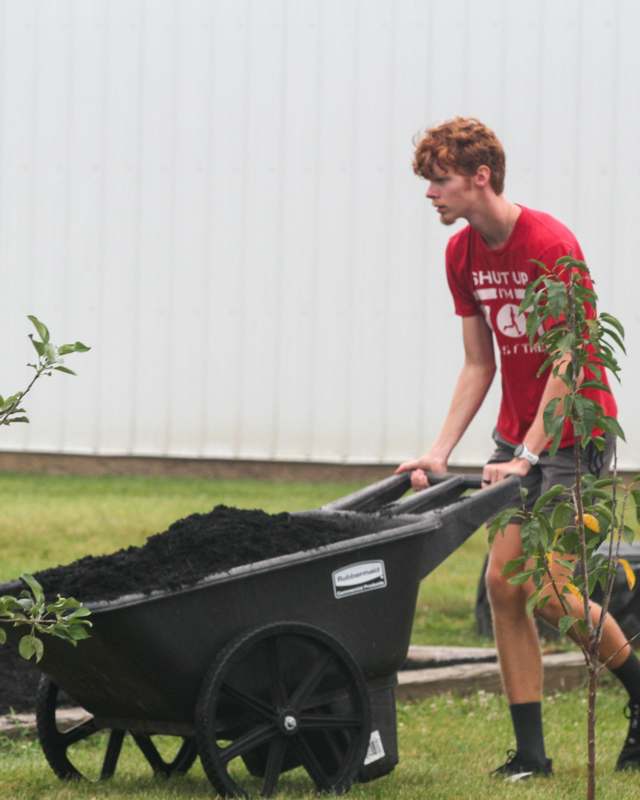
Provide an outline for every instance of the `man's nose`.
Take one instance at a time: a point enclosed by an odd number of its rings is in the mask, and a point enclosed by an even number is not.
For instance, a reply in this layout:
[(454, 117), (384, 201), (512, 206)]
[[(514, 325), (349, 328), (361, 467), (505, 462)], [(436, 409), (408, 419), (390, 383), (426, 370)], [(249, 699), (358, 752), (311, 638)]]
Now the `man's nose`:
[(426, 193), (426, 198), (429, 199), (433, 199), (437, 196), (435, 188), (433, 184), (429, 182)]

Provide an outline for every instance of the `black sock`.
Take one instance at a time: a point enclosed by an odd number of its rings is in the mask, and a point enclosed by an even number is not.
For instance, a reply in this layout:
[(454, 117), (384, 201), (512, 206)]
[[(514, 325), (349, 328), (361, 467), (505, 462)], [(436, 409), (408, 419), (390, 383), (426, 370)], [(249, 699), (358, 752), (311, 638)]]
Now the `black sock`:
[(636, 703), (640, 703), (640, 661), (632, 651), (620, 667), (610, 670), (620, 681), (629, 694), (631, 702)]
[(528, 759), (544, 764), (546, 760), (542, 723), (541, 702), (531, 702), (509, 705), (516, 739), (516, 748), (519, 755)]

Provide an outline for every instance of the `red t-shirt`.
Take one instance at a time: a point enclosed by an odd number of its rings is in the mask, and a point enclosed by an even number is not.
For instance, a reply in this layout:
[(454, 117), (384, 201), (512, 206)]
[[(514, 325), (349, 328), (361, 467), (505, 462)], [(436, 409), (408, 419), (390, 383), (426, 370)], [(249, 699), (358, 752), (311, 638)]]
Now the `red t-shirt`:
[[(537, 344), (530, 346), (525, 327), (525, 318), (517, 312), (526, 286), (540, 274), (540, 268), (530, 260), (535, 259), (551, 267), (559, 257), (567, 255), (583, 260), (582, 251), (574, 235), (561, 223), (548, 214), (521, 207), (521, 212), (507, 242), (500, 249), (490, 250), (478, 232), (468, 225), (450, 239), (446, 252), (447, 279), (453, 296), (456, 314), (464, 317), (482, 314), (493, 332), (500, 355), (502, 397), (496, 431), (507, 441), (517, 445), (522, 441), (536, 414), (548, 375), (548, 371), (539, 377), (535, 375), (546, 357)], [(599, 402), (607, 415), (616, 416), (617, 408), (612, 394), (588, 387), (583, 394)], [(574, 442), (571, 426), (566, 425), (560, 446), (568, 446)], [(602, 368), (600, 378), (608, 386), (606, 371)]]

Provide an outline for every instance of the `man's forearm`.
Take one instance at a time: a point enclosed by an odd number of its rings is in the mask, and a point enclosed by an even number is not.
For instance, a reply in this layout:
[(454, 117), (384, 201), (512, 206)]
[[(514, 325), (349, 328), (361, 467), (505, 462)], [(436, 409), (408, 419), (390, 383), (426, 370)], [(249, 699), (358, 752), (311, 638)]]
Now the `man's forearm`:
[[(565, 358), (564, 363), (560, 365), (560, 374), (554, 375), (552, 371), (549, 375), (534, 419), (523, 440), (529, 450), (537, 455), (548, 446), (550, 439), (544, 428), (544, 413), (548, 405), (553, 399), (558, 398), (562, 402), (569, 392), (569, 388), (561, 376), (564, 372), (569, 359)], [(561, 414), (561, 408), (559, 404), (557, 414)], [(579, 382), (582, 382), (582, 375), (579, 375)]]
[(471, 422), (481, 405), (489, 389), (495, 374), (495, 366), (487, 365), (465, 364), (458, 378), (454, 391), (450, 407), (441, 430), (431, 448), (430, 453), (445, 462)]

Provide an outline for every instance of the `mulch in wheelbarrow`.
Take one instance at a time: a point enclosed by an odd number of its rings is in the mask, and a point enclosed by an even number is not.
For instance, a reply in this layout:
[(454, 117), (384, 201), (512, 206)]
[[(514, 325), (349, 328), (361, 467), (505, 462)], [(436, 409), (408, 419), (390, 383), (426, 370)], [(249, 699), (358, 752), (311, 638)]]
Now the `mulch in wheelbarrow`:
[(132, 546), (108, 555), (84, 557), (68, 565), (45, 570), (35, 574), (49, 597), (54, 598), (58, 594), (75, 597), (83, 601), (108, 600), (127, 594), (166, 590), (172, 591), (192, 585), (207, 575), (227, 571), (234, 567), (270, 558), (315, 548), (370, 533), (372, 528), (360, 518), (339, 517), (313, 518), (281, 513), (272, 515), (260, 510), (244, 510), (218, 505), (209, 513), (191, 515), (175, 522), (165, 532), (150, 536), (142, 547)]
[[(283, 513), (271, 515), (261, 510), (244, 510), (218, 505), (210, 513), (194, 514), (173, 523), (166, 531), (153, 535), (140, 547), (132, 546), (109, 555), (87, 556), (67, 565), (44, 570), (35, 574), (48, 597), (54, 599), (57, 594), (75, 597), (82, 601), (108, 600), (132, 593), (148, 593), (155, 590), (177, 590), (190, 586), (210, 574), (227, 571), (234, 567), (278, 556), (311, 549), (370, 533), (373, 529), (359, 518), (338, 517), (312, 518)], [(5, 647), (0, 647), (0, 713), (32, 709), (39, 672)]]

